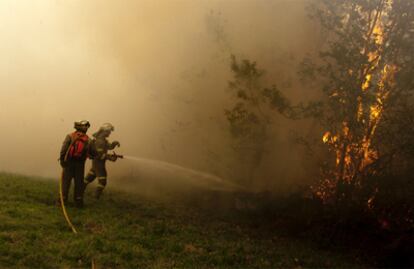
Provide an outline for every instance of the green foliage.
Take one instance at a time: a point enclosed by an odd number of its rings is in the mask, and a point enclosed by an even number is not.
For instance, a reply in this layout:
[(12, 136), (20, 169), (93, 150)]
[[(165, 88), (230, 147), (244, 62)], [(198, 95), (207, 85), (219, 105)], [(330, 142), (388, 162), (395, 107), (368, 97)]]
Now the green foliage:
[(264, 72), (258, 68), (256, 63), (245, 59), (240, 61), (232, 54), (231, 61), (231, 68), (233, 75), (233, 79), (229, 83), (229, 87), (234, 95), (235, 103), (231, 109), (225, 110), (225, 114), (230, 125), (230, 131), (234, 139), (234, 148), (245, 170), (240, 173), (245, 176), (244, 183), (249, 184), (255, 180), (256, 172), (269, 151), (268, 149), (271, 142), (271, 130), (276, 112), (285, 117), (293, 119), (298, 118), (303, 111), (311, 111), (303, 106), (293, 107), (290, 102), (275, 85), (268, 87), (263, 86), (263, 81)]
[(264, 73), (256, 67), (256, 63), (245, 60), (239, 62), (234, 55), (231, 58), (231, 69), (233, 72), (233, 80), (229, 82), (229, 87), (235, 95), (236, 101), (232, 109), (225, 110), (225, 114), (230, 124), (230, 131), (235, 140), (234, 148), (238, 155), (246, 170), (242, 174), (247, 177), (243, 180), (248, 184), (254, 180), (255, 172), (259, 167), (266, 152), (266, 148), (268, 140), (268, 132), (270, 121), (268, 112), (265, 108), (265, 98), (261, 84), (261, 79)]
[(296, 105), (292, 105), (290, 101), (279, 89), (275, 84), (269, 87), (263, 86), (263, 81), (264, 71), (257, 67), (257, 63), (245, 59), (240, 61), (233, 55), (231, 57), (231, 68), (233, 75), (233, 80), (229, 81), (229, 86), (235, 98), (234, 106), (230, 109), (225, 110), (225, 114), (230, 125), (230, 132), (234, 139), (234, 148), (241, 160), (243, 165), (247, 169), (241, 173), (247, 176), (244, 183), (250, 183), (255, 179), (255, 174), (268, 151), (269, 145), (272, 139), (271, 130), (277, 114), (289, 119), (300, 119), (312, 117), (320, 117), (321, 113), (321, 102), (310, 102), (307, 104), (300, 103)]

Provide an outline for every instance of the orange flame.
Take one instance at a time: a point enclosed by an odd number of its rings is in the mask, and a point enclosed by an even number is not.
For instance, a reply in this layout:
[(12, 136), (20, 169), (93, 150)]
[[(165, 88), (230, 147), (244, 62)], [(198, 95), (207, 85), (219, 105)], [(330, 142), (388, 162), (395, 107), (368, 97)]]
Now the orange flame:
[[(330, 189), (333, 190), (336, 183), (339, 179), (350, 183), (357, 174), (363, 171), (364, 169), (377, 160), (379, 155), (376, 149), (372, 146), (372, 142), (382, 117), (387, 98), (390, 94), (391, 87), (394, 83), (394, 75), (397, 69), (396, 65), (387, 64), (381, 69), (379, 69), (384, 42), (384, 26), (380, 15), (372, 31), (372, 35), (366, 35), (375, 46), (376, 50), (370, 51), (368, 47), (361, 49), (361, 53), (367, 56), (368, 62), (363, 70), (363, 75), (360, 88), (361, 92), (357, 97), (356, 101), (357, 105), (356, 109), (356, 121), (361, 124), (364, 132), (362, 136), (358, 135), (359, 131), (357, 132), (346, 122), (342, 122), (343, 126), (341, 131), (335, 134), (331, 131), (327, 131), (323, 134), (322, 139), (323, 143), (331, 147), (335, 153), (336, 157), (336, 171), (332, 173), (332, 178), (325, 179), (322, 183), (323, 188), (318, 190), (316, 195), (320, 197), (327, 197)], [(371, 104), (363, 98), (363, 96), (374, 93), (377, 98)], [(368, 201), (368, 207), (372, 207), (375, 196), (372, 196)], [(349, 68), (348, 73), (351, 76), (357, 73)], [(336, 90), (330, 97), (335, 97), (339, 95)]]

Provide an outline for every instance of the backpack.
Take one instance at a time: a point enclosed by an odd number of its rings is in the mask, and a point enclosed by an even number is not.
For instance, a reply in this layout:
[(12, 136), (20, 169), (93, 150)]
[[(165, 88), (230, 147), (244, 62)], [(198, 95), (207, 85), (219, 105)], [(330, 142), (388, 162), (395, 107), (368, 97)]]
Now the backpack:
[(77, 159), (77, 160), (86, 158), (88, 153), (88, 151), (87, 153), (89, 137), (85, 134), (80, 132), (75, 132), (71, 134), (71, 143), (67, 153), (67, 159), (69, 160), (73, 159)]

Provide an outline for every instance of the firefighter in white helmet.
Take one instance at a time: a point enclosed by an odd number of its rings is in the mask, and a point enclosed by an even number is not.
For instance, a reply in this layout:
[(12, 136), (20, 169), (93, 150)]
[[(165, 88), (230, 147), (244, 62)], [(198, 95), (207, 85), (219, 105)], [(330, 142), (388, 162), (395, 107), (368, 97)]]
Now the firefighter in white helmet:
[(86, 189), (87, 185), (92, 182), (96, 179), (98, 180), (98, 185), (95, 194), (95, 198), (99, 199), (107, 183), (107, 179), (106, 162), (107, 160), (115, 162), (119, 156), (115, 154), (109, 154), (108, 151), (120, 146), (120, 143), (117, 141), (109, 142), (108, 138), (114, 130), (114, 126), (109, 123), (104, 123), (97, 132), (93, 134), (93, 139), (91, 143), (91, 151), (93, 152), (92, 167), (84, 179), (84, 189)]

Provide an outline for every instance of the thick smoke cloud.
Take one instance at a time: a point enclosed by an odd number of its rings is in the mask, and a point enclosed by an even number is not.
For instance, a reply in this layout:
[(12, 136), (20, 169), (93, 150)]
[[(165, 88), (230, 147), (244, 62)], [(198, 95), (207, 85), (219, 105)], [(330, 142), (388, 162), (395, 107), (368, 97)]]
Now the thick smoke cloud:
[[(55, 177), (59, 174), (58, 153), (63, 137), (72, 130), (73, 121), (77, 119), (89, 119), (93, 130), (106, 121), (116, 125), (116, 131), (111, 138), (120, 140), (125, 154), (164, 160), (230, 178), (238, 168), (231, 150), (227, 124), (222, 111), (233, 103), (226, 84), (231, 78), (228, 56), (232, 53), (240, 57), (255, 60), (266, 70), (269, 83), (278, 83), (288, 80), (295, 81), (297, 62), (317, 45), (315, 32), (306, 15), (306, 1), (277, 0), (199, 1), (188, 0), (92, 1), (64, 1), (60, 0), (30, 1), (0, 1), (1, 25), (0, 60), (0, 121), (2, 125), (1, 139), (3, 147), (0, 168), (7, 171)], [(289, 129), (302, 128), (301, 123), (290, 123), (280, 118), (275, 137), (275, 155), (264, 168), (270, 174), (261, 184), (266, 187), (271, 182), (302, 178), (300, 151), (292, 150)], [(297, 101), (307, 99), (312, 95), (294, 84), (285, 94)], [(114, 175), (121, 176), (130, 164), (111, 165)]]

